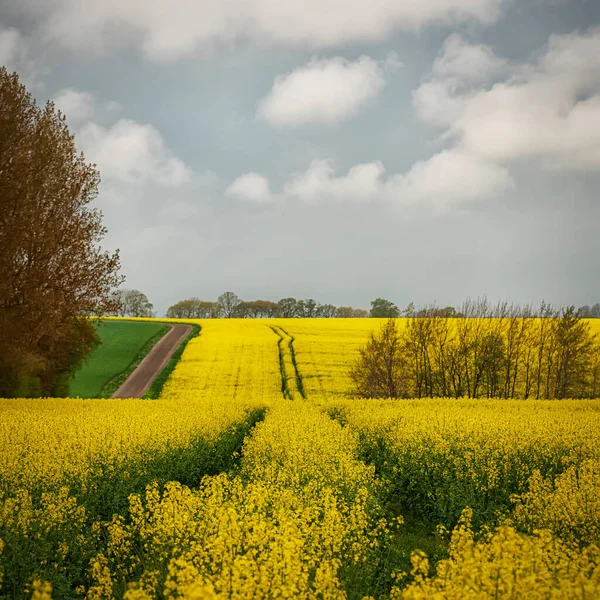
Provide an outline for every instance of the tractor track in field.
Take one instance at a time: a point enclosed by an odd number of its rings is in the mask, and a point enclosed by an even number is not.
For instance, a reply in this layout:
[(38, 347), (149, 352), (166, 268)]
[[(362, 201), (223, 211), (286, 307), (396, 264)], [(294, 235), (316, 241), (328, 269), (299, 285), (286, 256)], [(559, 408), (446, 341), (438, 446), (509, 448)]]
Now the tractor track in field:
[(155, 378), (159, 375), (180, 344), (188, 335), (192, 330), (191, 325), (179, 324), (172, 324), (169, 332), (162, 337), (153, 347), (127, 379), (116, 391), (110, 398), (140, 398), (147, 392)]
[[(298, 369), (293, 341), (296, 339), (279, 326), (269, 326), (272, 331), (278, 336), (278, 346), (280, 367), (282, 382), (282, 393), (286, 399), (292, 400), (298, 395), (304, 400), (306, 397), (303, 387), (301, 374)], [(288, 368), (286, 368), (286, 356), (289, 361)]]

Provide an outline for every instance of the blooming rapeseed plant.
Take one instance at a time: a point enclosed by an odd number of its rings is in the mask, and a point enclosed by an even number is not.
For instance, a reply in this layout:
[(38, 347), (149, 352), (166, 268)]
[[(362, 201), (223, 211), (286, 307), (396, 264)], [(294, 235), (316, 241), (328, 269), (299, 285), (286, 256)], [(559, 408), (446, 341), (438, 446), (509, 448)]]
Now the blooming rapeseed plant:
[(600, 457), (600, 401), (550, 401), (421, 399), (406, 401), (366, 401), (324, 402), (324, 407), (335, 414), (359, 434), (363, 455), (377, 465), (378, 470), (389, 482), (390, 497), (412, 511), (451, 527), (455, 525), (463, 509), (470, 506), (474, 512), (474, 520), (477, 525), (496, 520), (496, 512), (512, 510), (511, 495), (527, 492), (530, 478), (536, 469), (551, 481), (572, 465), (578, 465), (588, 459)]
[(470, 511), (466, 510), (452, 535), (449, 558), (438, 562), (435, 573), (430, 576), (426, 557), (417, 553), (413, 557), (412, 582), (404, 589), (397, 587), (392, 589), (391, 600), (478, 600), (484, 598), (503, 600), (515, 599), (591, 600), (600, 597), (600, 550), (593, 544), (582, 551), (553, 536), (548, 530), (541, 530), (532, 535), (524, 535), (510, 525), (503, 525), (477, 538), (471, 528)]
[(309, 403), (295, 402), (275, 405), (263, 423), (259, 424), (244, 446), (241, 468), (237, 473), (205, 478), (198, 489), (192, 490), (177, 483), (168, 484), (162, 495), (156, 486), (149, 486), (144, 495), (133, 495), (130, 499), (130, 525), (120, 526), (110, 538), (138, 540), (138, 556), (134, 557), (126, 545), (114, 544), (125, 549), (113, 555), (111, 574), (113, 580), (132, 571), (130, 561), (139, 559), (145, 570), (137, 580), (130, 583), (126, 598), (151, 598), (161, 594), (175, 598), (203, 597), (228, 598), (310, 597), (345, 598), (347, 588), (356, 585), (355, 576), (357, 569), (365, 580), (388, 529), (375, 495), (377, 484), (373, 469), (357, 459), (356, 438)]
[(594, 543), (600, 547), (600, 460), (584, 460), (581, 464), (573, 465), (554, 479), (543, 477), (537, 469), (530, 478), (527, 492), (512, 499), (517, 503), (513, 519), (523, 528), (531, 532), (541, 529), (547, 529), (563, 539), (588, 544)]

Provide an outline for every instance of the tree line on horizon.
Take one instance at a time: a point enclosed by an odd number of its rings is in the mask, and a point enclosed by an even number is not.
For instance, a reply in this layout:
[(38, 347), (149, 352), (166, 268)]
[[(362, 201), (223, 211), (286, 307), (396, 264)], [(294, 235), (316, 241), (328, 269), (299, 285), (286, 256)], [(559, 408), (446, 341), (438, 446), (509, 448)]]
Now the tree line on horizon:
[(277, 302), (266, 300), (260, 300), (244, 301), (232, 292), (225, 292), (215, 301), (204, 301), (197, 298), (192, 298), (180, 301), (168, 308), (167, 313), (167, 318), (186, 318), (195, 319), (218, 318), (272, 318), (276, 317), (285, 318), (364, 318), (370, 316), (368, 311), (347, 306), (337, 307), (332, 304), (322, 304), (312, 299), (298, 299), (291, 297), (281, 299)]
[[(233, 292), (225, 292), (215, 301), (205, 301), (195, 297), (180, 301), (169, 307), (166, 314), (166, 318), (196, 319), (219, 318), (365, 318), (391, 318), (432, 317), (459, 318), (465, 316), (472, 317), (491, 318), (509, 311), (521, 310), (531, 316), (543, 316), (547, 314), (549, 305), (543, 302), (538, 308), (529, 305), (520, 306), (513, 303), (500, 302), (493, 307), (485, 296), (474, 300), (468, 299), (457, 308), (452, 306), (439, 306), (434, 303), (417, 308), (411, 301), (403, 310), (389, 300), (382, 298), (377, 298), (371, 302), (371, 310), (328, 304), (322, 304), (312, 299), (283, 298), (276, 302), (265, 300), (244, 301)], [(144, 293), (135, 289), (120, 289), (113, 292), (111, 297), (114, 302), (114, 308), (109, 314), (113, 316), (152, 318), (158, 316), (153, 305)], [(575, 309), (580, 318), (600, 318), (600, 302), (593, 305), (584, 305)]]
[[(473, 300), (468, 298), (460, 307), (447, 306), (441, 307), (434, 303), (418, 308), (412, 302), (403, 310), (389, 300), (382, 298), (377, 298), (372, 301), (370, 310), (359, 309), (348, 306), (337, 307), (332, 304), (322, 304), (312, 299), (283, 298), (276, 302), (265, 300), (244, 301), (233, 292), (225, 292), (215, 301), (204, 301), (197, 298), (192, 298), (180, 301), (169, 307), (166, 316), (170, 318), (204, 319), (209, 318), (342, 318), (413, 318), (433, 317), (454, 318), (469, 317), (492, 318), (510, 313), (521, 312), (532, 317), (548, 317), (554, 309), (544, 302), (538, 307), (527, 305), (522, 306), (512, 303), (500, 302), (493, 307), (485, 296)], [(580, 318), (600, 318), (600, 302), (592, 306), (586, 305), (574, 310)], [(150, 311), (145, 309), (146, 314), (129, 314), (129, 316), (150, 316), (152, 306), (142, 294), (146, 302), (133, 302), (131, 306), (150, 306)]]

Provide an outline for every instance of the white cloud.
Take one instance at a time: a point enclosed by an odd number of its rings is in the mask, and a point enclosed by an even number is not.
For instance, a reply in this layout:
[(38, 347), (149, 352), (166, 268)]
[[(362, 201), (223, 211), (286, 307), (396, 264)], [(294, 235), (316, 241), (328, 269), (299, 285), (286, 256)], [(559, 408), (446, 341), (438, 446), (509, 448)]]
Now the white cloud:
[[(333, 123), (348, 119), (357, 114), (360, 109), (380, 94), (385, 85), (384, 65), (366, 56), (362, 56), (357, 61), (350, 61), (340, 57), (325, 59), (313, 58), (307, 65), (298, 68), (288, 74), (277, 77), (269, 94), (261, 103), (258, 112), (258, 116), (273, 125), (284, 126), (296, 126), (312, 123)], [(392, 56), (391, 64), (398, 60)]]
[(53, 99), (56, 106), (66, 117), (70, 124), (75, 124), (90, 120), (94, 113), (94, 105), (95, 101), (93, 95), (88, 92), (78, 91), (71, 88), (60, 90)]
[(415, 163), (405, 175), (396, 176), (392, 181), (393, 196), (401, 203), (410, 203), (429, 204), (434, 212), (441, 213), (463, 204), (475, 202), (494, 196), (512, 187), (513, 182), (506, 168), (471, 154), (455, 149), (451, 149), (440, 152), (427, 160)]
[(387, 39), (396, 31), (416, 31), (431, 23), (451, 25), (467, 21), (489, 24), (497, 19), (506, 0), (347, 0), (341, 4), (339, 0), (171, 0), (146, 1), (142, 0), (104, 0), (100, 2), (82, 2), (78, 0), (57, 0), (45, 2), (24, 0), (18, 4), (22, 10), (39, 15), (45, 34), (59, 44), (75, 50), (108, 49), (112, 46), (133, 43), (138, 45), (146, 56), (154, 60), (178, 59), (197, 50), (243, 41), (289, 47), (312, 48), (331, 48), (356, 43), (370, 43)]
[(242, 201), (260, 204), (271, 202), (274, 198), (271, 193), (268, 179), (261, 175), (252, 172), (241, 176), (234, 181), (225, 191), (225, 195), (231, 198)]
[(453, 93), (454, 87), (451, 82), (436, 79), (424, 83), (416, 90), (413, 93), (413, 104), (419, 118), (424, 121), (431, 124), (442, 127), (448, 127), (460, 117), (463, 106), (462, 100)]
[(386, 202), (392, 206), (440, 213), (462, 204), (474, 202), (498, 193), (512, 186), (512, 180), (506, 169), (493, 163), (456, 150), (446, 150), (426, 160), (414, 164), (407, 173), (387, 175), (381, 162), (366, 163), (353, 166), (346, 174), (337, 175), (332, 161), (319, 159), (313, 161), (305, 172), (292, 175), (279, 193), (272, 193), (268, 179), (255, 173), (250, 173), (239, 178), (228, 189), (227, 194), (239, 200), (261, 204), (273, 202), (328, 203), (353, 203)]
[(331, 202), (368, 202), (381, 198), (385, 195), (384, 166), (378, 162), (361, 164), (354, 166), (344, 175), (336, 176), (333, 162), (329, 160), (318, 159), (312, 161), (307, 171), (292, 176), (291, 180), (284, 185), (282, 196), (290, 200), (310, 203)]
[(459, 83), (473, 81), (485, 81), (507, 68), (507, 61), (495, 56), (490, 46), (470, 44), (458, 34), (453, 34), (446, 39), (441, 53), (434, 63), (432, 70), (435, 76), (454, 79)]
[(386, 69), (397, 69), (403, 67), (404, 65), (396, 52), (392, 51), (387, 56), (384, 63)]
[(175, 157), (168, 151), (158, 130), (149, 124), (141, 124), (131, 120), (121, 119), (109, 129), (95, 123), (88, 123), (78, 132), (76, 140), (88, 159), (96, 163), (102, 176), (127, 183), (141, 184), (147, 182), (176, 187), (190, 181), (191, 171), (179, 158)]
[[(314, 160), (305, 172), (292, 175), (279, 192), (271, 192), (269, 180), (255, 172), (239, 178), (230, 188), (232, 196), (250, 202), (385, 202), (405, 209), (414, 208), (439, 213), (501, 193), (514, 185), (509, 170), (511, 160), (539, 157), (547, 167), (600, 169), (600, 29), (552, 37), (546, 49), (537, 60), (526, 64), (512, 64), (495, 56), (489, 47), (473, 45), (454, 34), (448, 38), (433, 66), (431, 77), (414, 94), (414, 104), (420, 118), (443, 129), (441, 139), (451, 143), (451, 147), (415, 164), (405, 173), (387, 175), (382, 164), (378, 162), (355, 165), (344, 174), (336, 174), (332, 161)], [(290, 102), (301, 94), (290, 85), (294, 93), (289, 94)]]
[[(488, 161), (502, 162), (526, 158), (539, 158), (547, 166), (555, 168), (600, 168), (600, 29), (592, 29), (587, 32), (552, 36), (544, 53), (533, 63), (511, 65), (511, 72), (492, 85), (477, 81), (472, 77), (464, 78), (462, 87), (455, 84), (456, 70), (448, 66), (453, 64), (453, 43), (447, 44), (434, 66), (432, 79), (415, 91), (413, 100), (418, 114), (425, 121), (444, 128), (443, 138), (453, 140), (457, 148)], [(490, 76), (503, 70), (499, 66), (505, 63), (495, 61), (488, 49), (481, 47), (476, 51), (471, 47), (469, 54), (480, 57), (489, 68), (481, 68)]]

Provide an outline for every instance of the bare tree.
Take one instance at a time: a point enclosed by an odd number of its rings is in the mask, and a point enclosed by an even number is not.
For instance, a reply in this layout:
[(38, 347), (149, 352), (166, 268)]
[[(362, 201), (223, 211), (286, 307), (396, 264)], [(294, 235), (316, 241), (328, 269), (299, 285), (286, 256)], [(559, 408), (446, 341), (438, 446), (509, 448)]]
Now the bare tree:
[[(434, 305), (410, 311), (412, 315), (399, 337), (398, 355), (403, 369), (402, 393), (417, 397), (461, 397), (536, 398), (597, 397), (600, 393), (600, 341), (591, 329), (591, 325), (572, 307), (557, 311), (545, 303), (536, 311), (531, 307), (500, 303), (493, 307), (484, 298), (465, 302), (459, 312), (448, 318), (449, 312)], [(353, 380), (361, 395), (372, 396), (378, 394), (373, 382), (380, 380), (386, 364), (381, 352), (377, 356), (372, 337), (366, 352), (362, 351), (360, 361), (353, 371)]]
[(192, 299), (180, 301), (169, 307), (166, 314), (167, 318), (195, 318), (192, 316)]
[(336, 310), (335, 317), (338, 318), (352, 318), (354, 315), (354, 309), (351, 307), (338, 307)]
[(389, 398), (409, 397), (407, 362), (395, 319), (389, 319), (382, 327), (378, 333), (372, 333), (367, 345), (360, 349), (360, 356), (350, 373), (357, 395), (361, 397), (372, 398), (380, 397)]
[(316, 312), (318, 317), (323, 318), (335, 318), (337, 310), (336, 306), (329, 304), (319, 304)]
[(242, 301), (235, 293), (228, 291), (219, 296), (217, 303), (220, 309), (222, 316), (226, 318), (232, 318), (236, 316), (236, 312)]
[(279, 317), (286, 318), (293, 318), (298, 316), (298, 302), (294, 297), (289, 297), (278, 300), (278, 309), (277, 313)]
[(553, 397), (558, 398), (581, 397), (586, 395), (585, 390), (587, 386), (587, 381), (595, 365), (597, 341), (597, 336), (591, 334), (590, 325), (579, 317), (573, 306), (562, 309), (562, 313), (556, 324), (556, 355)]

